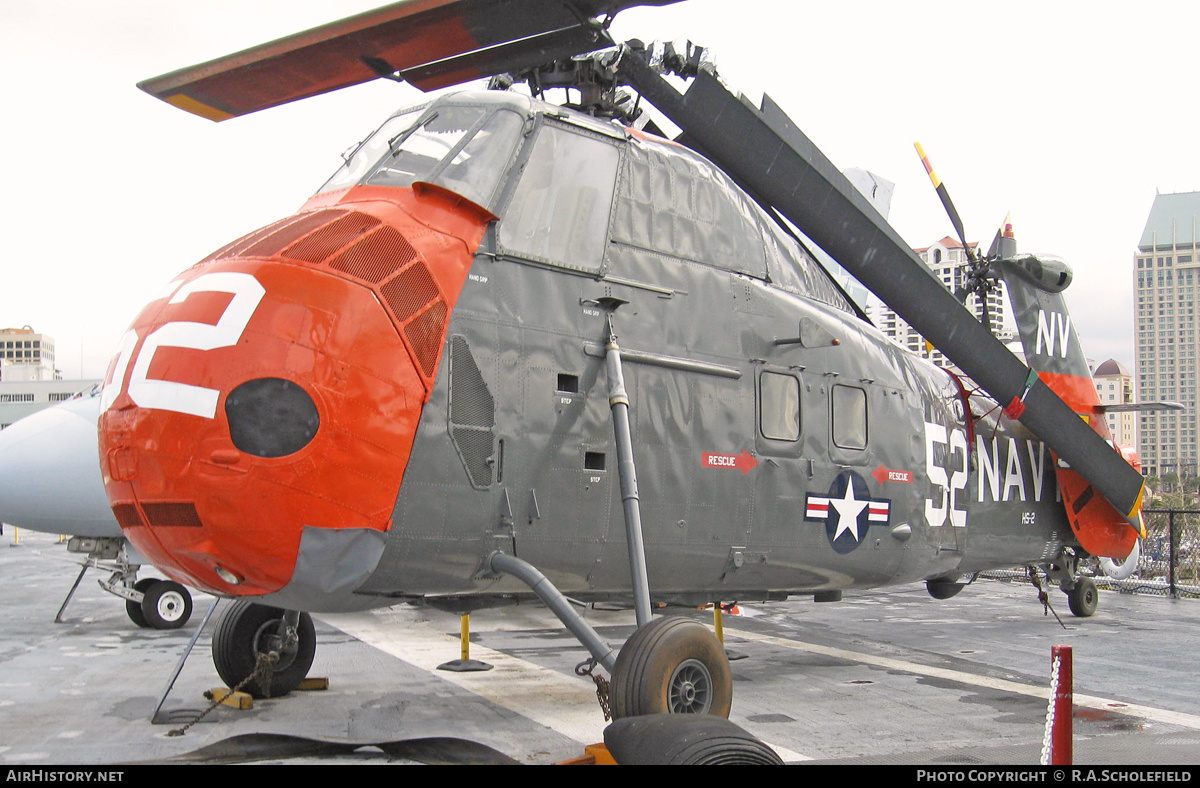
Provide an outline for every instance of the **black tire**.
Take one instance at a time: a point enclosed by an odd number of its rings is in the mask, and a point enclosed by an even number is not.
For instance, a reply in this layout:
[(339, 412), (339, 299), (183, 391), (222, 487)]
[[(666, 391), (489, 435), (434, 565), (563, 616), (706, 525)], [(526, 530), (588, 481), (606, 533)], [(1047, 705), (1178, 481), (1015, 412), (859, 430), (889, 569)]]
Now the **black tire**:
[(622, 765), (782, 765), (783, 761), (774, 750), (728, 719), (708, 715), (650, 715), (616, 720), (604, 730), (604, 742), (615, 760)]
[(728, 660), (720, 642), (702, 623), (679, 617), (668, 617), (655, 620), (638, 629), (623, 646), (615, 663), (610, 690), (611, 708), (614, 719), (653, 714), (702, 714), (727, 718), (732, 704), (732, 678)]
[[(235, 688), (254, 672), (258, 662), (258, 655), (269, 650), (267, 640), (276, 633), (284, 614), (283, 609), (252, 603), (246, 600), (237, 600), (224, 610), (213, 635), (212, 650), (214, 665), (222, 681), (230, 688)], [(255, 679), (239, 689), (256, 698), (279, 697), (295, 689), (306, 676), (315, 656), (316, 644), (315, 628), (309, 613), (300, 613), (297, 629), (298, 641), (293, 649), (281, 653), (269, 686), (265, 688)]]
[(1079, 577), (1072, 589), (1067, 592), (1068, 601), (1071, 612), (1078, 617), (1089, 617), (1094, 615), (1098, 608), (1099, 599), (1098, 590), (1093, 579), (1086, 577)]
[(928, 593), (935, 599), (942, 600), (946, 600), (951, 598), (958, 594), (963, 588), (963, 584), (947, 581), (937, 581), (931, 580), (926, 583)]
[(157, 580), (152, 582), (145, 591), (141, 606), (141, 612), (147, 626), (156, 629), (178, 629), (188, 621), (192, 612), (192, 602), (190, 594), (186, 588), (178, 583), (166, 580)]
[[(144, 628), (149, 626), (143, 614), (140, 602), (134, 602), (126, 599), (126, 611), (128, 616), (133, 623), (139, 627)], [(155, 578), (145, 578), (136, 582), (133, 589), (144, 594), (153, 583), (158, 582)]]

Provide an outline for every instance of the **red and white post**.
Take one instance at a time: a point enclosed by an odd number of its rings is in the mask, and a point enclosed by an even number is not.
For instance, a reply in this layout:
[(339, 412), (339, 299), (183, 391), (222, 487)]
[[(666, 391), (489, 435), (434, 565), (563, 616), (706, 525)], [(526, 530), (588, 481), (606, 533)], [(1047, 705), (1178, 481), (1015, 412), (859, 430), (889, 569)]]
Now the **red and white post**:
[(1041, 765), (1071, 765), (1073, 757), (1073, 671), (1071, 646), (1053, 646), (1050, 695), (1042, 754)]

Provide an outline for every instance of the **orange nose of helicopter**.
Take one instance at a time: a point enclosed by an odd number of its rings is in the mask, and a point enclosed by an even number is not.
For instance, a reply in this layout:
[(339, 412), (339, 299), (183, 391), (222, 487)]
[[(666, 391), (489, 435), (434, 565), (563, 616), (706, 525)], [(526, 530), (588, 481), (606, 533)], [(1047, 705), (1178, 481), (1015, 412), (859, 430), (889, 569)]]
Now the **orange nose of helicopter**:
[[(362, 542), (379, 545), (388, 529), (419, 418), (438, 367), (448, 319), (487, 220), (435, 193), (406, 190), (399, 194), (360, 194), (357, 202), (317, 206), (244, 237), (186, 271), (142, 311), (125, 336), (105, 383), (100, 424), (101, 463), (110, 504), (127, 538), (159, 568), (181, 582), (221, 594), (260, 595), (312, 580), (300, 574), (322, 572), (321, 589), (342, 588), (350, 579), (338, 577), (337, 553)], [(363, 572), (361, 556), (350, 571)]]

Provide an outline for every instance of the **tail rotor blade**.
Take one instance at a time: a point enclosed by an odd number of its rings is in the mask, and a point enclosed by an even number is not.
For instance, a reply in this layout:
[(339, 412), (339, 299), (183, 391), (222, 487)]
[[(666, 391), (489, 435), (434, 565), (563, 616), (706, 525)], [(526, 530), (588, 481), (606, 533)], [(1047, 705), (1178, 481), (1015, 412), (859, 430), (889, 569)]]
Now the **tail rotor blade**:
[(920, 143), (916, 142), (914, 146), (952, 223), (969, 259), (974, 260), (971, 248), (966, 239), (965, 228), (944, 184), (936, 174), (929, 159)]
[(987, 253), (987, 259), (994, 260), (999, 253), (1001, 241), (1005, 234), (1011, 232), (1011, 214), (1008, 214), (996, 233)]

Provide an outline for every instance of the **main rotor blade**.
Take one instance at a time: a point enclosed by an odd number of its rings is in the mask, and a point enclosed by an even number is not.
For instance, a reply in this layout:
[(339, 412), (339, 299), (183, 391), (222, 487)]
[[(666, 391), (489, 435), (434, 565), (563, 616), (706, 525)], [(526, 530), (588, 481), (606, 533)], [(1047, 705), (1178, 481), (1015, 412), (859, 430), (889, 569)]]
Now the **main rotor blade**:
[(640, 5), (664, 6), (678, 0), (419, 0), (402, 1), (141, 82), (139, 88), (180, 108), (216, 122), (397, 73), (423, 89), (442, 87), (600, 49), (613, 44), (597, 17)]
[(1024, 404), (1020, 420), (1132, 522), (1139, 512), (1144, 481), (1141, 475), (980, 323), (964, 310), (904, 241), (820, 151), (767, 97), (761, 110), (729, 93), (714, 76), (702, 72), (683, 95), (651, 70), (643, 59), (628, 52), (620, 61), (622, 76), (681, 129), (748, 191), (769, 202), (930, 341), (1002, 405)]

